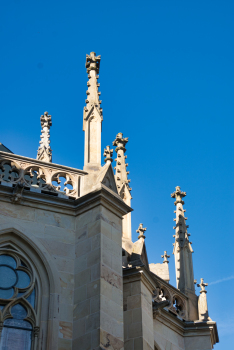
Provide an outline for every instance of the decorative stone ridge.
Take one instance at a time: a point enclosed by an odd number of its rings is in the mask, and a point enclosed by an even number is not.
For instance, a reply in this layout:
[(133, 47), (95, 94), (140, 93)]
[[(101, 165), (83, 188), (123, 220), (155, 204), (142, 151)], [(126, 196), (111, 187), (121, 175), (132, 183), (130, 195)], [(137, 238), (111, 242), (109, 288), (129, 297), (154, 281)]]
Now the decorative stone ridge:
[(48, 112), (44, 112), (44, 115), (41, 115), (40, 119), (41, 123), (42, 130), (41, 133), (41, 141), (39, 142), (40, 144), (37, 154), (37, 159), (40, 160), (48, 162), (52, 162), (52, 151), (50, 145), (50, 128), (52, 125), (51, 115), (48, 115)]
[(23, 190), (28, 190), (48, 194), (52, 194), (59, 197), (69, 198), (70, 197), (75, 199), (80, 197), (80, 177), (87, 174), (83, 171), (51, 163), (39, 161), (34, 159), (24, 157), (4, 152), (0, 152), (0, 183), (5, 186), (14, 187), (14, 191), (12, 201), (14, 203), (20, 203), (22, 196)]

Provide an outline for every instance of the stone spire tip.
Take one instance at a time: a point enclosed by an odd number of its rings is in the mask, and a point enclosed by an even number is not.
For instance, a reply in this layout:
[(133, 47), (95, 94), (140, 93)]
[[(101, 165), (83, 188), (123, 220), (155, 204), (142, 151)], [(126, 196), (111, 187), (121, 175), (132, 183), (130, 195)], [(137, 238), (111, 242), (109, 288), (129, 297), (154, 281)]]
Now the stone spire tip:
[(176, 188), (176, 191), (175, 192), (171, 194), (171, 198), (175, 198), (177, 200), (173, 203), (176, 205), (179, 203), (181, 203), (183, 206), (184, 202), (182, 199), (182, 198), (186, 196), (186, 192), (182, 192), (180, 189), (180, 186), (176, 186), (175, 190)]
[(207, 290), (205, 290), (205, 287), (208, 286), (208, 283), (204, 283), (204, 279), (202, 277), (200, 280), (200, 284), (196, 284), (198, 285), (196, 286), (201, 288), (200, 293), (207, 293)]
[(170, 255), (167, 255), (167, 251), (164, 251), (164, 255), (161, 255), (161, 258), (165, 258), (164, 259), (163, 263), (169, 263), (168, 258), (170, 258)]
[(143, 228), (143, 224), (141, 223), (140, 223), (138, 228), (139, 229), (135, 231), (138, 233), (139, 233), (138, 239), (142, 238), (145, 239), (146, 238), (144, 234), (147, 229), (148, 228)]
[(104, 160), (106, 164), (106, 162), (111, 162), (113, 161), (112, 157), (113, 153), (113, 149), (110, 149), (110, 148), (109, 144), (104, 150), (104, 154), (103, 154), (105, 158)]

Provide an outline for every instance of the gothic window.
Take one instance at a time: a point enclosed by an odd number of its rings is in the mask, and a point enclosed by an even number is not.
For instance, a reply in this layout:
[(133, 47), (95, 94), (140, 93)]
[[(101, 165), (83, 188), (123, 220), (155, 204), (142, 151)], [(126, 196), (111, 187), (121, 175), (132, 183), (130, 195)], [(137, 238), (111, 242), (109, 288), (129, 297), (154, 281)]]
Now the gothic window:
[(34, 271), (29, 261), (19, 252), (13, 249), (5, 249), (0, 250), (0, 332), (1, 336), (0, 345), (0, 350), (30, 350), (34, 349), (35, 341), (35, 336), (37, 336), (39, 329), (37, 325), (37, 281), (35, 277)]

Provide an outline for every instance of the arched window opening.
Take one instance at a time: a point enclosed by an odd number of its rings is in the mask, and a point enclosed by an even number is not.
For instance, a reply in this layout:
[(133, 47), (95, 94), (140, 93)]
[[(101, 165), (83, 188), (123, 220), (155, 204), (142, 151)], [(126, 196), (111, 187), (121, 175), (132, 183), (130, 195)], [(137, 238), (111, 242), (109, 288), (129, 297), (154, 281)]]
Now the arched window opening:
[(37, 282), (34, 271), (29, 261), (19, 252), (14, 249), (0, 249), (0, 333), (1, 337), (0, 342), (0, 350), (31, 350), (35, 348), (35, 336), (37, 336), (39, 329), (37, 322)]

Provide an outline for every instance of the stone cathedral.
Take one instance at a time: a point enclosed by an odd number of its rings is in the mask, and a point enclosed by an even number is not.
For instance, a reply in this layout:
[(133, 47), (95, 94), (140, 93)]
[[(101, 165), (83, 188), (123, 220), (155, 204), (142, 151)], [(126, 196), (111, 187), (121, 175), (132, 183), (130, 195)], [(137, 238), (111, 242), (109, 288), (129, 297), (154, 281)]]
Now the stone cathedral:
[[(207, 302), (207, 285), (202, 278), (198, 281), (194, 281), (192, 249), (185, 216), (184, 201), (185, 194), (178, 185), (170, 196), (174, 199), (175, 215), (174, 253), (177, 287), (169, 284), (168, 253), (164, 251), (162, 263), (148, 263), (144, 224), (139, 224), (137, 241), (133, 243), (131, 233), (131, 189), (129, 183), (126, 158), (127, 137), (119, 131), (113, 144), (116, 155), (114, 171), (112, 165), (113, 150), (109, 145), (104, 149), (105, 165), (101, 166), (101, 134), (103, 118), (98, 81), (101, 57), (92, 52), (85, 57), (88, 76), (86, 104), (83, 111), (83, 127), (85, 142), (83, 170), (53, 163), (50, 142), (51, 115), (46, 111), (41, 117), (41, 139), (36, 159), (14, 154), (4, 144), (0, 145), (0, 350), (192, 350), (210, 350), (219, 341), (216, 323), (209, 316)], [(200, 288), (199, 296), (195, 294), (195, 282)]]

